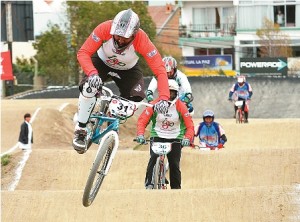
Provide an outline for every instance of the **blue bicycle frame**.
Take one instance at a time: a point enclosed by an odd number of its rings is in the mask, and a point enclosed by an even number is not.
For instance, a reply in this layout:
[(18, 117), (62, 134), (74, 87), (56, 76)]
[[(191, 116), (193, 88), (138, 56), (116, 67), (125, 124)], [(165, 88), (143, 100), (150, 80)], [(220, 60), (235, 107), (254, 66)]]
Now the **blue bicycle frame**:
[[(104, 116), (104, 114), (100, 115), (102, 116), (96, 115), (91, 115), (90, 119), (91, 118), (95, 119), (99, 119), (99, 121), (96, 129), (95, 132), (92, 137), (92, 142), (96, 144), (98, 144), (100, 139), (108, 132), (112, 130), (119, 132), (119, 130), (120, 120), (117, 118)], [(102, 129), (102, 127), (104, 123), (109, 123), (107, 127), (104, 129)]]

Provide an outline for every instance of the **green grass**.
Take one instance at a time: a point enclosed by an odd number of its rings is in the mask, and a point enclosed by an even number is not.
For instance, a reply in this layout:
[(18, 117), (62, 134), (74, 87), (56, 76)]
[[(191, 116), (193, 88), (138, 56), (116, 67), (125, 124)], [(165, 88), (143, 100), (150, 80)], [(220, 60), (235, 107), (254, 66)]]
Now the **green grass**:
[(1, 159), (1, 166), (5, 166), (9, 164), (10, 163), (11, 155), (6, 154), (2, 156)]

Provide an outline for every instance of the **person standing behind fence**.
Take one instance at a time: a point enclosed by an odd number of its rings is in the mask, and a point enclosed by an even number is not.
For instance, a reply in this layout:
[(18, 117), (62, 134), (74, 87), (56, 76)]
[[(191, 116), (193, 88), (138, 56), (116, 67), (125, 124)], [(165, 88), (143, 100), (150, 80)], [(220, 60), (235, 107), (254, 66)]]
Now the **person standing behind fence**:
[(31, 149), (31, 145), (33, 142), (33, 130), (31, 124), (30, 125), (31, 115), (28, 113), (27, 112), (24, 116), (24, 121), (21, 125), (21, 127), (19, 137), (19, 147), (23, 150), (29, 150)]

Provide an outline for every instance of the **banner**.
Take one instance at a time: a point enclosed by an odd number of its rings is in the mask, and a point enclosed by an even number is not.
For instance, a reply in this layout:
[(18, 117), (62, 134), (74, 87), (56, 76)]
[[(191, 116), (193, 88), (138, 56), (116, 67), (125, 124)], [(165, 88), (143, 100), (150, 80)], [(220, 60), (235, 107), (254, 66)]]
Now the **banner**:
[(182, 68), (182, 70), (186, 75), (191, 76), (214, 76), (218, 75), (235, 76), (235, 71), (232, 70), (232, 55), (208, 55), (206, 56), (191, 56), (183, 57)]
[(5, 51), (7, 52), (1, 52), (1, 63), (0, 68), (1, 80), (14, 80), (13, 72), (12, 71), (12, 67), (11, 56), (10, 51)]
[(241, 58), (240, 61), (240, 72), (241, 74), (266, 75), (282, 75), (286, 76), (287, 74), (287, 58), (281, 57), (277, 57), (275, 58)]

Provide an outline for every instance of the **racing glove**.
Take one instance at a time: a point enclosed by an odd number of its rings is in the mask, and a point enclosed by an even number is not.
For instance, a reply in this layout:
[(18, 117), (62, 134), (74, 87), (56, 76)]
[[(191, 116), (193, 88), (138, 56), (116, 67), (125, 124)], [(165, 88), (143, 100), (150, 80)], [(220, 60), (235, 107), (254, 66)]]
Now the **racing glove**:
[(223, 144), (221, 143), (220, 142), (217, 146), (217, 148), (221, 149), (222, 147), (223, 149)]
[(88, 80), (89, 85), (91, 88), (95, 88), (99, 90), (100, 90), (102, 85), (102, 81), (98, 74), (91, 74), (93, 75), (89, 76), (87, 82)]
[(168, 110), (169, 106), (168, 101), (166, 100), (159, 100), (154, 106), (154, 111), (158, 113), (166, 114)]
[(193, 101), (193, 97), (191, 93), (186, 93), (180, 97), (180, 100), (186, 103), (189, 103)]
[(153, 100), (153, 92), (151, 90), (147, 90), (146, 93), (146, 98), (148, 102), (154, 101)]
[(137, 143), (144, 144), (146, 141), (145, 137), (143, 136), (145, 135), (140, 135), (136, 137), (136, 139)]
[(190, 146), (190, 140), (187, 138), (183, 138), (181, 142), (181, 144), (183, 147), (186, 146)]

